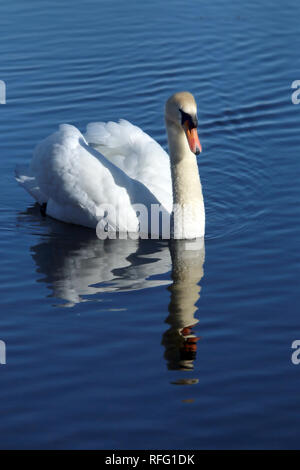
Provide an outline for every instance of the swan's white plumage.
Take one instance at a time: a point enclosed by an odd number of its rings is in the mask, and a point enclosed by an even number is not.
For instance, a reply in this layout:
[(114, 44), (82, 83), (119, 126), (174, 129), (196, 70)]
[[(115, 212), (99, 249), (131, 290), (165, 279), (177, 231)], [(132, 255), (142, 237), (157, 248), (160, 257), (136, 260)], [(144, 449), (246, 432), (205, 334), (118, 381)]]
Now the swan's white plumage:
[[(167, 173), (164, 183), (165, 186), (170, 170), (166, 171), (166, 164), (163, 172), (156, 167), (157, 173), (149, 168), (149, 153), (147, 153), (147, 142), (152, 148), (156, 142), (130, 123), (126, 123), (127, 127), (135, 128), (137, 134), (142, 134), (144, 138), (143, 143), (140, 135), (137, 143), (129, 136), (128, 141), (131, 140), (134, 151), (132, 155), (135, 164), (130, 165), (130, 154), (119, 155), (124, 161), (123, 165), (118, 165), (114, 158), (105, 157), (95, 149), (88, 145), (86, 140), (76, 127), (64, 124), (60, 126), (58, 131), (48, 137), (37, 145), (29, 168), (16, 167), (16, 177), (18, 181), (40, 204), (47, 201), (47, 214), (61, 221), (82, 225), (94, 228), (105, 214), (105, 204), (113, 206), (119, 218), (116, 226), (114, 218), (106, 217), (106, 222), (115, 230), (137, 232), (139, 222), (133, 204), (143, 203), (146, 207), (163, 202), (156, 197), (162, 194), (162, 199), (167, 202), (166, 190), (158, 184), (153, 183), (150, 188), (143, 183), (153, 178), (160, 179), (162, 173)], [(137, 166), (143, 167), (143, 155), (138, 154), (138, 149), (146, 151), (146, 163), (144, 171)], [(122, 124), (109, 123), (107, 129), (116, 128), (121, 128)], [(115, 131), (112, 141), (116, 146), (117, 136)], [(100, 128), (99, 124), (91, 125), (88, 129)], [(170, 199), (172, 201), (171, 184), (169, 180)], [(125, 142), (123, 134), (119, 132), (122, 137), (119, 143)], [(164, 159), (166, 159), (162, 148), (157, 144), (160, 149)], [(150, 191), (155, 187), (157, 191)]]
[[(126, 121), (89, 123), (85, 137), (74, 126), (61, 125), (58, 131), (41, 142), (36, 148), (29, 169), (16, 168), (17, 181), (41, 204), (47, 202), (46, 214), (62, 221), (95, 228), (99, 221), (103, 220), (102, 229), (106, 226), (114, 232), (151, 232), (151, 237), (162, 234), (163, 238), (168, 238), (170, 233), (165, 224), (166, 221), (170, 230), (170, 218), (172, 217), (172, 237), (177, 238), (195, 238), (204, 236), (205, 226), (205, 212), (201, 185), (195, 153), (199, 152), (201, 148), (195, 128), (197, 108), (194, 97), (189, 92), (178, 92), (168, 99), (165, 108), (165, 120), (169, 144), (170, 158), (160, 145), (140, 129)], [(157, 207), (162, 211), (162, 225), (158, 226)], [(188, 114), (188, 119), (182, 122), (183, 113)], [(105, 205), (109, 206), (108, 217)]]
[(106, 123), (102, 122), (97, 122), (88, 124), (85, 136), (87, 142), (91, 145), (129, 176), (134, 179), (144, 184), (154, 195), (165, 208), (168, 212), (172, 212), (172, 186), (169, 155), (164, 150), (156, 141), (138, 127), (125, 120), (121, 119), (119, 123), (111, 122)]

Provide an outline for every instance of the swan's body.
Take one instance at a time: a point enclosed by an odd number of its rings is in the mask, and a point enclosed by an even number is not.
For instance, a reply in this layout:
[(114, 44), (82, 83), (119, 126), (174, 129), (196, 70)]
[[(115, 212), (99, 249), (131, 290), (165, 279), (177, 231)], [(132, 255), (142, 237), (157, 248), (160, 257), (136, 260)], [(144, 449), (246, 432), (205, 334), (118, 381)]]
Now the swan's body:
[[(174, 95), (167, 102), (165, 115), (171, 159), (159, 144), (137, 127), (122, 119), (119, 123), (92, 123), (88, 125), (85, 137), (74, 126), (61, 125), (58, 131), (41, 142), (36, 148), (29, 168), (18, 166), (16, 170), (17, 180), (34, 198), (40, 204), (46, 204), (46, 214), (61, 221), (95, 228), (100, 220), (107, 225), (110, 230), (118, 232), (139, 232), (142, 215), (147, 218), (146, 228), (151, 232), (151, 205), (159, 206), (164, 216), (169, 217), (174, 209), (174, 220), (178, 216), (179, 223), (174, 224), (175, 229), (173, 234), (175, 238), (203, 237), (205, 220), (203, 199), (196, 158), (190, 148), (197, 152), (198, 141), (193, 140), (196, 127), (181, 119), (196, 119), (196, 106), (193, 96), (184, 92)], [(146, 216), (140, 209), (141, 203), (148, 211)]]

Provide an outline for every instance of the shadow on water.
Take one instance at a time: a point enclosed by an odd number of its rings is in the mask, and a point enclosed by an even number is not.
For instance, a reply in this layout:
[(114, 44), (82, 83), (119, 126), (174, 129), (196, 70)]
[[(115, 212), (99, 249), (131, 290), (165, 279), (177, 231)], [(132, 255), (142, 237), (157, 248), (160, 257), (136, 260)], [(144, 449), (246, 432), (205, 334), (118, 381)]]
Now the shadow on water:
[[(31, 254), (36, 266), (36, 271), (43, 276), (37, 281), (45, 283), (51, 291), (51, 297), (63, 300), (59, 307), (73, 307), (80, 302), (101, 301), (101, 294), (109, 292), (131, 291), (166, 286), (170, 293), (169, 313), (165, 321), (169, 326), (162, 338), (162, 344), (165, 349), (164, 355), (169, 370), (192, 370), (196, 359), (197, 343), (199, 339), (192, 330), (199, 321), (195, 316), (201, 289), (199, 284), (204, 274), (203, 267), (205, 255), (204, 239), (191, 242), (180, 240), (165, 241), (161, 240), (109, 240), (99, 240), (94, 230), (65, 224), (40, 215), (38, 207), (34, 206), (18, 217), (20, 222), (44, 229), (41, 237), (43, 241), (31, 247)], [(197, 383), (197, 379), (183, 379), (173, 383), (180, 384), (190, 384)]]

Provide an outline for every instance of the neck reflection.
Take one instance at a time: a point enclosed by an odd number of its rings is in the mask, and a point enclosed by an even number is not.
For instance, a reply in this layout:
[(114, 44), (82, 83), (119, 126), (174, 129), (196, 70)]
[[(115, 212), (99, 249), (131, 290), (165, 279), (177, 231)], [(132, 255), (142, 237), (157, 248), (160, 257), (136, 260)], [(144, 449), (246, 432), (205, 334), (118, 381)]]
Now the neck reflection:
[[(168, 369), (173, 370), (193, 370), (196, 357), (197, 347), (197, 343), (199, 339), (193, 329), (199, 320), (194, 316), (197, 309), (196, 304), (200, 296), (201, 287), (199, 283), (204, 274), (203, 267), (205, 252), (204, 240), (198, 240), (194, 243), (189, 243), (183, 240), (173, 240), (170, 244), (170, 250), (172, 262), (172, 266), (171, 277), (173, 282), (168, 288), (171, 294), (169, 306), (169, 314), (166, 321), (171, 327), (163, 334), (162, 343), (166, 349), (164, 355), (167, 362)], [(181, 384), (195, 383), (198, 379), (181, 379), (175, 383)]]

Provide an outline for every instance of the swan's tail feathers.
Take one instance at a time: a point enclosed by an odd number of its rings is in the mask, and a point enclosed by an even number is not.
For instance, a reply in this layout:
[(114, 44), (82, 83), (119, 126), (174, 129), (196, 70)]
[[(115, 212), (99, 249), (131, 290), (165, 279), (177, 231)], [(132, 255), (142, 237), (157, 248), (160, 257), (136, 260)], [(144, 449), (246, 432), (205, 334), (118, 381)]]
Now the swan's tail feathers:
[(47, 197), (43, 194), (38, 185), (35, 177), (30, 174), (29, 166), (24, 165), (17, 165), (15, 169), (15, 177), (19, 184), (41, 205), (47, 202)]

